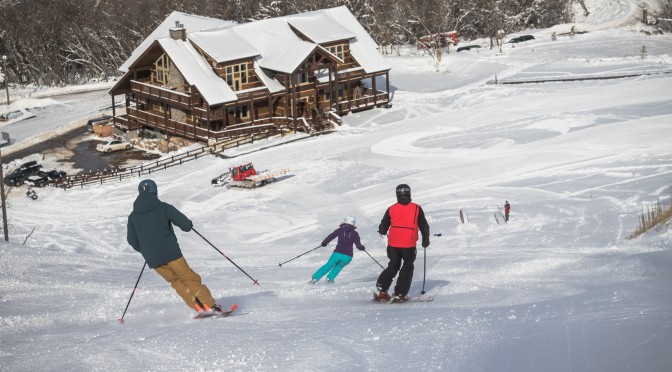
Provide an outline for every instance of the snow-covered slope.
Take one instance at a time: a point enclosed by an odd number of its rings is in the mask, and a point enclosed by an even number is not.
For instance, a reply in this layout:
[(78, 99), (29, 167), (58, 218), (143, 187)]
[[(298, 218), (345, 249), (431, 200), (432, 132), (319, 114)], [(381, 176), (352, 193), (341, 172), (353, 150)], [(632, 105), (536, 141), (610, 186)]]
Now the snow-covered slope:
[[(623, 79), (516, 85), (485, 84), (495, 78), (536, 77), (670, 69), (672, 36), (651, 36), (616, 28), (554, 42), (540, 39), (504, 49), (502, 56), (490, 50), (453, 53), (443, 58), (441, 74), (433, 73), (433, 62), (428, 56), (405, 55), (387, 58), (392, 67), (393, 107), (351, 114), (334, 134), (308, 138), (256, 152), (280, 139), (230, 151), (228, 160), (208, 156), (153, 175), (161, 199), (174, 204), (194, 221), (195, 228), (261, 284), (257, 286), (194, 233), (177, 233), (185, 257), (223, 305), (239, 303), (239, 316), (199, 322), (155, 271), (145, 271), (125, 317), (125, 326), (118, 323), (144, 262), (125, 242), (126, 222), (140, 179), (70, 190), (41, 189), (35, 202), (13, 189), (8, 200), (9, 242), (0, 244), (0, 370), (46, 370), (405, 371), (668, 371), (672, 366), (671, 230), (666, 225), (636, 240), (625, 239), (637, 227), (640, 210), (658, 201), (670, 204), (672, 165), (672, 75), (664, 73)], [(400, 182), (412, 186), (414, 201), (423, 206), (431, 227), (432, 242), (427, 251), (419, 248), (411, 294), (424, 291), (435, 296), (434, 302), (393, 305), (371, 303), (370, 299), (380, 268), (371, 257), (385, 265), (385, 241), (375, 231)], [(307, 285), (312, 273), (327, 260), (334, 246), (321, 248), (287, 264), (277, 265), (315, 247), (348, 215), (354, 215), (369, 256), (359, 251), (333, 284)], [(260, 169), (291, 168), (291, 175), (259, 190), (233, 190), (211, 187), (210, 180), (231, 165), (251, 161)], [(505, 200), (513, 205), (509, 225), (494, 219)], [(638, 48), (647, 44), (648, 56), (642, 60)], [(459, 223), (459, 210), (466, 212), (467, 224)]]

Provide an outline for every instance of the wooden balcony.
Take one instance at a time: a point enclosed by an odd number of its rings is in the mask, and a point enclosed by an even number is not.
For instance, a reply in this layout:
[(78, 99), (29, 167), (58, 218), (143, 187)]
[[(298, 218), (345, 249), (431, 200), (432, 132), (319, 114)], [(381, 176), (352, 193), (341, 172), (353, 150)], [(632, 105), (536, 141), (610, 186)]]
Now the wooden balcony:
[(360, 111), (389, 104), (389, 93), (384, 91), (378, 91), (374, 93), (372, 90), (367, 88), (363, 92), (361, 97), (352, 99), (351, 100), (341, 101), (338, 106), (338, 111), (343, 113)]
[(275, 132), (281, 128), (293, 129), (293, 122), (290, 118), (282, 117), (269, 118), (232, 125), (225, 129), (216, 131), (186, 123), (176, 121), (157, 114), (138, 110), (135, 108), (127, 107), (127, 115), (115, 116), (115, 125), (125, 130), (135, 130), (143, 127), (147, 127), (162, 131), (167, 134), (174, 135), (199, 141), (206, 141), (210, 139), (218, 139), (216, 140), (235, 138), (255, 134), (271, 132)]
[(181, 92), (176, 91), (159, 86), (151, 84), (147, 81), (133, 80), (131, 82), (131, 91), (139, 97), (147, 96), (159, 101), (167, 102), (175, 106), (190, 109), (200, 103), (200, 97), (196, 94)]

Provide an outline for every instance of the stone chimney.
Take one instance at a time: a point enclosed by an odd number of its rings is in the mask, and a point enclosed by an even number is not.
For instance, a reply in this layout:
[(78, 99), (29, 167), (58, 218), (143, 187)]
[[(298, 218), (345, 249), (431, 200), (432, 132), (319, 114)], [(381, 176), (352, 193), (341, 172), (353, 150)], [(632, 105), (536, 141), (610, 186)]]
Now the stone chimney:
[(170, 29), (169, 32), (170, 37), (176, 40), (179, 40), (186, 41), (186, 30), (183, 25), (178, 22), (180, 21), (175, 21), (175, 27)]

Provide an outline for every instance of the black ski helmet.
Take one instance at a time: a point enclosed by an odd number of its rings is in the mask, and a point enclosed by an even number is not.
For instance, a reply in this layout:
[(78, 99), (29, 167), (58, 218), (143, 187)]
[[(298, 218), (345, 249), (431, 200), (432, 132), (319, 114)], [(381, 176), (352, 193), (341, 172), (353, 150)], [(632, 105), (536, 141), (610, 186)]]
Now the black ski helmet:
[(396, 193), (397, 201), (401, 203), (407, 203), (411, 201), (411, 189), (409, 185), (405, 184), (401, 184), (396, 187)]
[(151, 179), (147, 179), (142, 181), (141, 181), (138, 186), (138, 191), (141, 193), (145, 191), (158, 195), (158, 191), (156, 183), (152, 180)]

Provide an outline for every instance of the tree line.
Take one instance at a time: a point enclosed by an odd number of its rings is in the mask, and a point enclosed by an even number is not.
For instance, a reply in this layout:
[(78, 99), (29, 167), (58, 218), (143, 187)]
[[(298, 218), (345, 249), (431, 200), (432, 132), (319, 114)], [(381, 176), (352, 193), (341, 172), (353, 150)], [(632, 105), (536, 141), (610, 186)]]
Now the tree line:
[(457, 29), (461, 39), (466, 40), (482, 37), (494, 37), (499, 29), (508, 33), (530, 28), (541, 28), (571, 21), (572, 0), (301, 0), (159, 0), (0, 0), (0, 55), (7, 55), (7, 75), (10, 83), (46, 86), (77, 83), (119, 75), (118, 68), (138, 45), (173, 11), (235, 21), (241, 23), (343, 5), (347, 6), (374, 39), (382, 46), (415, 43), (418, 37)]

